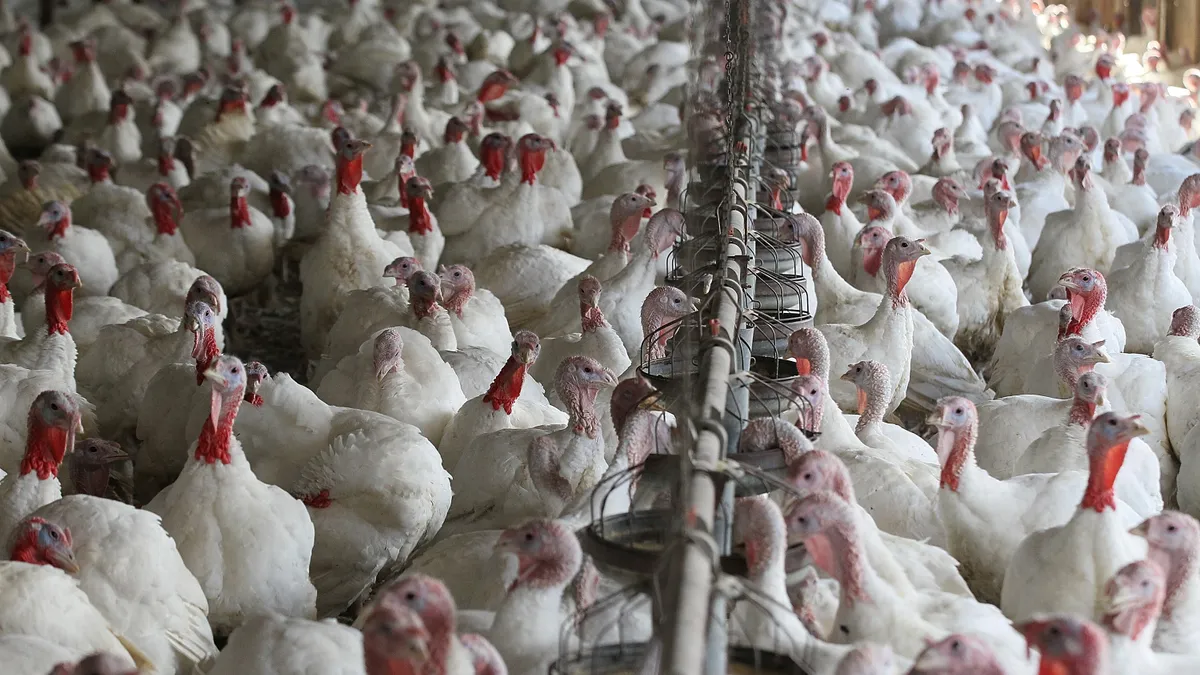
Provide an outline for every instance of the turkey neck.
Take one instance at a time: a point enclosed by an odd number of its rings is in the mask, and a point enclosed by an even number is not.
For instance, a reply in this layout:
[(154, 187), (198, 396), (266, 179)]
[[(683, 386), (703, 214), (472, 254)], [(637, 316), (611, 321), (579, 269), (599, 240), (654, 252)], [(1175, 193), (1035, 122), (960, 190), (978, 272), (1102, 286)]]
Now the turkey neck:
[(1117, 475), (1123, 464), (1130, 441), (1125, 441), (1099, 452), (1089, 449), (1089, 478), (1080, 509), (1091, 509), (1101, 514), (1110, 509), (1115, 513), (1116, 505), (1114, 486)]
[(31, 410), (28, 419), (28, 435), (25, 454), (20, 465), (20, 475), (24, 476), (36, 473), (38, 480), (47, 480), (58, 476), (59, 469), (68, 447), (73, 447), (74, 439), (74, 429), (67, 430), (47, 425), (36, 410)]
[(839, 613), (844, 609), (853, 609), (858, 602), (872, 602), (867, 588), (873, 580), (873, 573), (866, 562), (856, 526), (847, 521), (842, 521), (804, 540), (805, 547), (816, 566), (839, 581), (841, 589), (841, 599)]
[(251, 223), (250, 213), (248, 203), (244, 196), (232, 196), (230, 202), (230, 212), (231, 228), (238, 229), (249, 226)]
[(507, 361), (483, 397), (482, 402), (491, 405), (492, 410), (499, 410), (503, 408), (506, 414), (511, 415), (513, 407), (521, 393), (528, 365), (516, 356), (511, 356)]
[(71, 218), (69, 212), (61, 218), (53, 222), (47, 232), (47, 239), (52, 241), (55, 237), (65, 237), (71, 224)]
[(407, 99), (404, 95), (398, 94), (394, 95), (392, 100), (388, 119), (381, 133), (399, 134), (403, 132), (403, 125), (406, 109), (407, 101), (414, 97), (419, 96), (415, 91), (409, 93)]
[(851, 189), (853, 180), (851, 176), (839, 177), (833, 179), (832, 184), (831, 194), (825, 205), (826, 210), (830, 211), (839, 216), (842, 216), (842, 209), (845, 208), (845, 201)]
[[(815, 233), (809, 233), (800, 240), (811, 261), (807, 261), (812, 274), (819, 307), (823, 306), (834, 307), (853, 298), (862, 292), (850, 285), (837, 271), (827, 257), (823, 235)], [(824, 378), (827, 379), (827, 371)]]
[(1004, 231), (1004, 226), (1007, 220), (1009, 213), (1007, 208), (1002, 209), (988, 208), (986, 216), (990, 232), (992, 236), (990, 242), (996, 251), (1005, 251), (1008, 247), (1007, 238)]
[(177, 213), (182, 209), (176, 204), (165, 200), (155, 199), (150, 208), (155, 224), (158, 235), (172, 236), (176, 234), (178, 226), (177, 219)]
[(620, 209), (614, 209), (610, 216), (611, 236), (608, 253), (622, 253), (627, 261), (630, 250), (630, 240), (637, 234), (642, 218), (641, 210), (630, 212)]
[(785, 561), (786, 547), (786, 528), (781, 517), (776, 517), (776, 513), (766, 513), (767, 509), (761, 509), (765, 511), (753, 514), (754, 524), (745, 541), (747, 563), (749, 570), (749, 579), (760, 586), (769, 597), (779, 600), (787, 598)]
[(827, 122), (820, 125), (820, 133), (818, 137), (818, 145), (824, 165), (831, 167), (839, 161), (847, 161), (855, 157), (856, 155), (839, 145), (832, 137), (831, 131)]
[(65, 335), (69, 334), (68, 323), (71, 319), (73, 314), (73, 290), (47, 287), (45, 293), (46, 326), (48, 335), (60, 334)]
[(1096, 402), (1087, 400), (1077, 395), (1076, 394), (1069, 412), (1067, 424), (1073, 426), (1087, 427), (1095, 417), (1095, 411), (1097, 406)]
[(220, 354), (220, 350), (216, 342), (214, 327), (204, 325), (194, 336), (194, 342), (192, 354), (196, 365), (196, 371), (197, 387), (204, 383), (204, 373)]
[(801, 350), (793, 351), (792, 355), (795, 360), (798, 375), (813, 375), (828, 384), (829, 364), (829, 353), (827, 348), (823, 349), (817, 347), (810, 350)]
[(164, 152), (160, 152), (157, 159), (157, 169), (160, 177), (167, 179), (175, 169), (176, 160), (172, 153)]
[(1197, 565), (1197, 553), (1192, 547), (1183, 550), (1167, 551), (1151, 545), (1148, 553), (1147, 558), (1158, 565), (1166, 573), (1165, 594), (1162, 610), (1162, 618), (1171, 619), (1175, 610), (1188, 601), (1188, 596), (1194, 593), (1188, 587), (1195, 587), (1200, 581)]
[(416, 294), (418, 295), (410, 295), (410, 300), (414, 316), (419, 320), (422, 320), (436, 315), (442, 308), (434, 295)]
[(582, 386), (569, 382), (560, 381), (556, 387), (556, 392), (565, 405), (570, 418), (568, 425), (575, 434), (586, 436), (593, 439), (597, 438), (600, 430), (600, 423), (595, 411), (595, 403), (599, 391), (597, 387)]
[(601, 309), (592, 301), (583, 301), (580, 305), (582, 332), (586, 334), (594, 332), (602, 328), (610, 327)]
[(858, 389), (859, 415), (855, 429), (856, 433), (861, 432), (869, 426), (875, 424), (881, 424), (889, 399), (885, 389), (891, 384), (886, 381), (880, 382), (875, 381), (873, 377), (871, 382)]
[(272, 209), (273, 215), (277, 218), (287, 218), (292, 212), (292, 204), (287, 195), (284, 191), (274, 187), (269, 190), (269, 199)]
[(8, 285), (15, 270), (16, 264), (16, 253), (14, 249), (0, 253), (0, 303), (4, 304), (8, 307), (7, 311), (11, 313), (13, 304)]
[[(940, 432), (937, 439), (936, 451), (943, 464), (940, 475), (939, 488), (957, 493), (965, 471), (976, 466), (974, 451), (978, 429), (976, 424), (971, 424), (965, 428), (952, 430), (946, 428)], [(972, 471), (972, 475), (985, 472)]]
[(410, 214), (409, 225), (409, 230), (410, 235), (419, 235), (423, 236), (432, 233), (434, 229), (431, 217), (423, 196), (408, 196)]
[(243, 400), (244, 385), (236, 388), (227, 398), (214, 387), (211, 396), (211, 405), (210, 414), (204, 423), (194, 456), (195, 461), (209, 464), (221, 463), (227, 465), (232, 462), (231, 450), (234, 423), (240, 406)]
[[(622, 458), (627, 467), (638, 467), (657, 449), (657, 424), (665, 424), (660, 416), (649, 410), (635, 409), (619, 428), (618, 447), (614, 455), (614, 465), (618, 458)], [(630, 480), (629, 491), (630, 497), (634, 494), (641, 472), (635, 472)]]
[(617, 130), (619, 123), (619, 117), (616, 124), (606, 123), (605, 128), (601, 130), (598, 136), (596, 145), (590, 157), (600, 157), (604, 159), (603, 166), (606, 167), (613, 164), (624, 163), (627, 159), (620, 141)]
[(1084, 295), (1068, 288), (1068, 301), (1071, 307), (1073, 317), (1067, 328), (1065, 336), (1079, 336), (1104, 306), (1107, 294), (1106, 284), (1094, 288), (1091, 292)]

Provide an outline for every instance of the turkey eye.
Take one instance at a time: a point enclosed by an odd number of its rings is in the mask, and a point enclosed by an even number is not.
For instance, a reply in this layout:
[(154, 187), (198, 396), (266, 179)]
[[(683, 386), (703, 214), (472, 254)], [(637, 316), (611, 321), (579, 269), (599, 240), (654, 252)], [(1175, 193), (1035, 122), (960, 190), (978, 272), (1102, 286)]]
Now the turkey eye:
[(525, 540), (528, 541), (533, 541), (535, 536), (531, 533), (527, 532), (524, 536)]
[(813, 473), (809, 472), (804, 474), (803, 479), (807, 481), (813, 480), (812, 479), (812, 474)]
[(55, 540), (57, 540), (60, 538), (58, 532), (55, 530), (49, 530), (50, 537)]
[(589, 367), (585, 367), (584, 370), (585, 373), (592, 373), (592, 369)]
[(51, 409), (55, 411), (57, 411), (59, 410), (59, 406), (56, 404), (51, 404)]
[(1177, 529), (1178, 528), (1174, 525), (1170, 525), (1167, 527), (1167, 531), (1172, 533), (1176, 531)]
[(1117, 420), (1115, 419), (1110, 419), (1108, 423), (1111, 426), (1116, 426), (1117, 424)]
[(951, 649), (954, 651), (959, 651), (961, 647), (961, 644), (959, 640), (954, 640), (951, 644)]
[(965, 411), (961, 408), (956, 408), (954, 412), (959, 415), (963, 414), (964, 412)]
[(239, 370), (237, 367), (235, 367), (231, 369), (231, 373), (236, 374), (240, 371)]
[(416, 594), (410, 591), (405, 596), (406, 600), (412, 601), (416, 599)]

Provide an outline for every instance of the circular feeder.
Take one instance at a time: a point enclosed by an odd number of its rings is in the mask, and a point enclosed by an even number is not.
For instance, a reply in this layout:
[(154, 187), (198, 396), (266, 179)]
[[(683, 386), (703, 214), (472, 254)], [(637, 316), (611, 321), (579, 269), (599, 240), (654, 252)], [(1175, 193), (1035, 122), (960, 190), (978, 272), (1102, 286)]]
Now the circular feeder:
[[(672, 509), (649, 509), (610, 516), (595, 520), (577, 532), (582, 551), (590, 557), (598, 567), (614, 571), (619, 574), (631, 574), (648, 577), (659, 571), (660, 560), (669, 542), (677, 530), (675, 523), (679, 513)], [(747, 569), (743, 549), (721, 559), (721, 569), (727, 574), (745, 576)]]
[(804, 277), (791, 275), (779, 274), (757, 266), (752, 271), (756, 278), (755, 289), (755, 298), (756, 308), (762, 310), (799, 310), (807, 301), (807, 294)]
[(749, 370), (759, 378), (749, 382), (749, 406), (748, 415), (744, 422), (761, 417), (775, 417), (780, 415), (794, 407), (796, 399), (789, 388), (791, 381), (797, 377), (798, 373), (794, 362), (767, 356), (755, 356), (752, 360)]
[(754, 237), (755, 247), (755, 263), (758, 269), (764, 270), (784, 276), (802, 278), (802, 261), (801, 246), (797, 244), (787, 244), (770, 236)]
[(623, 572), (649, 576), (655, 573), (662, 553), (665, 549), (670, 533), (674, 531), (673, 522), (677, 515), (672, 509), (655, 509), (616, 515), (595, 520), (579, 531), (578, 536), (583, 552), (591, 557), (598, 567), (606, 567)]
[[(552, 675), (637, 675), (648, 651), (648, 643), (630, 643), (632, 644), (598, 646), (571, 656), (562, 658), (552, 664), (549, 671)], [(809, 675), (809, 673), (787, 655), (744, 647), (730, 647), (728, 654), (728, 675)]]
[[(759, 452), (730, 454), (729, 459), (781, 478), (786, 474), (787, 467), (782, 452), (776, 449)], [(651, 454), (645, 460), (642, 471), (643, 480), (669, 484), (678, 474), (680, 463), (680, 456), (672, 454)], [(735, 481), (735, 496), (740, 498), (765, 494), (776, 488), (753, 476), (743, 476)]]
[(786, 354), (788, 349), (787, 340), (797, 329), (812, 326), (812, 317), (807, 311), (793, 309), (770, 312), (764, 311), (757, 312), (753, 319), (754, 331), (751, 350), (753, 355), (773, 356)]
[(689, 203), (697, 207), (711, 207), (721, 201), (724, 196), (724, 183), (709, 183), (707, 184), (696, 181), (691, 181), (687, 187), (686, 194)]
[(758, 206), (756, 216), (753, 220), (753, 231), (775, 238), (778, 238), (786, 220), (785, 216), (774, 211), (768, 212)]

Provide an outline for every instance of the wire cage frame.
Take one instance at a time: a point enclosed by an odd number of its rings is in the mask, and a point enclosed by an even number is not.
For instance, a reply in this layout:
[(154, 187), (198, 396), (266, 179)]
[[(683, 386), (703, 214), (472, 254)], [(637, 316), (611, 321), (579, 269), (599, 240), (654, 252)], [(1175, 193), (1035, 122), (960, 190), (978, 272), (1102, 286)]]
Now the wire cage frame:
[[(661, 615), (661, 574), (672, 547), (678, 544), (679, 536), (651, 530), (669, 523), (674, 511), (667, 509), (645, 511), (635, 520), (624, 521), (634, 529), (638, 529), (661, 542), (656, 550), (640, 550), (638, 572), (642, 577), (580, 610), (564, 625), (560, 638), (560, 658), (551, 666), (550, 673), (638, 673), (658, 671), (641, 669), (655, 661), (656, 638), (648, 634), (647, 619), (656, 622)], [(761, 640), (750, 640), (751, 644), (734, 644), (728, 651), (729, 672), (769, 675), (776, 673), (808, 673), (791, 658), (796, 646), (779, 641), (764, 647)], [(737, 545), (730, 554), (720, 557), (718, 574), (723, 580), (718, 587), (737, 590), (731, 597), (730, 619), (737, 617), (737, 603), (756, 605), (759, 611), (791, 611), (744, 579), (748, 572), (743, 545)], [(731, 457), (717, 469), (720, 479), (741, 486), (753, 481), (762, 481), (767, 489), (755, 493), (779, 491), (785, 500), (797, 494), (786, 482), (755, 466)], [(808, 562), (803, 544), (788, 546), (785, 556), (788, 568), (795, 569)], [(605, 560), (584, 547), (600, 569)], [(730, 584), (732, 578), (744, 578)]]

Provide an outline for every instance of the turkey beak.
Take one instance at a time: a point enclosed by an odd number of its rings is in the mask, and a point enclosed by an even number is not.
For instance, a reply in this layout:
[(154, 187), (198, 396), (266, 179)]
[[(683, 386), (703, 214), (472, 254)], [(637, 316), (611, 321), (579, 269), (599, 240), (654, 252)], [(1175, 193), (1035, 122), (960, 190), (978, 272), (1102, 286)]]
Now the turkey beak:
[(1129, 530), (1129, 533), (1136, 536), (1144, 537), (1148, 536), (1150, 519), (1148, 519), (1143, 521), (1135, 527)]
[(1108, 403), (1107, 397), (1104, 393), (1100, 393), (1097, 397), (1096, 403), (1100, 406), (1106, 406)]
[(839, 377), (840, 380), (850, 382), (854, 382), (854, 368), (852, 367), (849, 369)]
[(919, 250), (919, 256), (924, 256), (932, 254), (930, 250), (926, 245), (923, 239), (915, 242)]
[(603, 387), (614, 388), (618, 382), (617, 377), (610, 369), (604, 369), (597, 374), (597, 384)]
[(1107, 601), (1106, 613), (1111, 614), (1118, 614), (1137, 605), (1142, 601), (1137, 592), (1124, 586), (1118, 586), (1114, 595)]
[(1111, 363), (1111, 359), (1105, 351), (1102, 349), (1098, 351), (1096, 358), (1098, 363)]
[(1132, 427), (1131, 436), (1135, 437), (1149, 435), (1151, 431), (1142, 420), (1140, 415), (1135, 415), (1131, 421), (1132, 423)]
[(666, 407), (661, 401), (662, 393), (656, 390), (650, 393), (638, 402), (637, 406), (639, 409), (663, 412), (667, 411)]
[(58, 568), (70, 574), (76, 574), (81, 570), (71, 549), (63, 543), (60, 542), (46, 551), (47, 557), (53, 566)]
[(23, 258), (24, 262), (27, 262), (30, 254), (30, 248), (24, 240), (20, 238), (14, 238), (11, 248), (17, 252), (22, 252), (25, 254)]
[(940, 409), (930, 413), (926, 419), (926, 424), (927, 424), (940, 430), (946, 426), (943, 415)]
[(215, 365), (213, 365), (204, 371), (203, 376), (216, 386), (224, 386), (226, 381), (224, 376), (219, 371)]
[(130, 455), (121, 448), (114, 444), (114, 446), (109, 449), (107, 457), (105, 459), (105, 463), (109, 464), (124, 461), (130, 459)]
[(414, 663), (423, 664), (428, 661), (430, 654), (428, 641), (423, 637), (414, 637), (409, 638), (406, 643), (406, 648), (409, 652), (410, 661)]
[(1072, 277), (1072, 273), (1068, 272), (1059, 277), (1058, 283), (1069, 290), (1077, 292), (1081, 290), (1078, 284)]
[(534, 363), (537, 357), (538, 350), (531, 346), (526, 345), (522, 345), (518, 352), (518, 358), (523, 364), (528, 365)]

